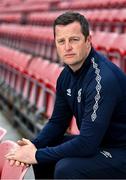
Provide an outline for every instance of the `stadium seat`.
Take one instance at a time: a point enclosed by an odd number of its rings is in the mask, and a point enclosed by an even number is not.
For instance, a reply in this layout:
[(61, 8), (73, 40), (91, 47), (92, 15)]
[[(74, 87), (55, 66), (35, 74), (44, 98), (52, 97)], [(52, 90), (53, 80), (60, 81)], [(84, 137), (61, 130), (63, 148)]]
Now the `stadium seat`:
[(5, 159), (6, 161), (5, 155), (13, 148), (17, 147), (17, 144), (14, 142), (10, 140), (5, 140), (1, 142), (0, 145), (0, 176), (4, 165)]
[(106, 32), (101, 32), (97, 31), (99, 32), (93, 33), (92, 40), (92, 42), (94, 46), (97, 50), (101, 52), (105, 55), (108, 56), (109, 51), (111, 47), (111, 46), (116, 38), (117, 36), (118, 38), (118, 33)]
[[(119, 28), (120, 32), (119, 30), (120, 33), (125, 33), (126, 31), (126, 8), (123, 8), (119, 9), (119, 15), (116, 16), (115, 20), (115, 24), (117, 24)], [(125, 3), (126, 5), (126, 0)]]
[(0, 144), (0, 179), (2, 180), (9, 179), (22, 180), (28, 168), (29, 167), (23, 166), (25, 167), (19, 166), (17, 167), (16, 165), (10, 166), (9, 162), (5, 157), (6, 154), (12, 149), (17, 147), (18, 146), (14, 141), (8, 140), (6, 140), (1, 143)]
[(111, 48), (109, 50), (109, 56), (111, 60), (115, 63), (125, 72), (126, 72), (126, 46), (125, 44), (126, 40), (126, 36), (125, 34), (121, 34), (117, 36), (111, 45)]
[(20, 166), (15, 166), (17, 165), (10, 166), (8, 159), (7, 161), (6, 159), (2, 170), (1, 178), (0, 179), (3, 180), (11, 179), (12, 180), (12, 179), (15, 180), (21, 180), (25, 177), (24, 176), (28, 169), (28, 167), (24, 166), (23, 168), (20, 164)]
[(122, 8), (126, 6), (126, 1), (124, 0), (119, 0), (121, 1), (115, 0), (111, 1), (109, 1), (109, 7), (114, 8)]
[(60, 1), (60, 2), (57, 6), (57, 7), (59, 10), (63, 10), (70, 9), (70, 2), (68, 1)]
[(19, 13), (11, 13), (7, 14), (9, 13), (3, 13), (5, 14), (0, 14), (0, 22), (2, 22), (6, 23), (4, 22), (9, 23), (20, 23), (21, 21), (22, 15)]
[(21, 86), (21, 75), (25, 70), (25, 69), (29, 63), (31, 59), (31, 55), (26, 55), (26, 54), (13, 49), (9, 48), (2, 46), (4, 47), (0, 47), (1, 50), (2, 48), (4, 53), (1, 53), (0, 57), (3, 61), (2, 66), (3, 75), (2, 76), (3, 84), (1, 88), (1, 91), (4, 96), (4, 97), (8, 98), (8, 101), (11, 102), (12, 102), (13, 98), (14, 97), (18, 96), (20, 94)]
[(114, 32), (120, 33), (121, 31), (121, 27), (122, 29), (121, 24), (118, 20), (118, 16), (122, 10), (117, 9), (113, 9), (108, 12), (108, 17), (107, 15), (106, 20), (108, 24), (107, 26), (108, 26), (109, 31)]
[(49, 61), (45, 60), (41, 59), (43, 58), (37, 57), (39, 58), (33, 58), (27, 69), (26, 73), (23, 73), (22, 76), (23, 81), (22, 88), (21, 99), (19, 99), (21, 102), (19, 106), (20, 108), (20, 112), (24, 113), (28, 116), (36, 112), (38, 113), (42, 113), (45, 109), (45, 100), (44, 102), (45, 96), (45, 81), (47, 81), (46, 75), (48, 71), (48, 69), (47, 68), (50, 63)]
[(56, 87), (56, 83), (57, 79), (63, 68), (64, 67), (60, 67), (59, 64), (55, 63), (50, 63), (47, 69), (47, 73), (48, 72), (46, 76), (47, 81), (45, 81), (46, 92), (46, 96), (45, 100), (46, 104), (46, 109), (45, 116), (49, 118), (50, 118), (52, 113), (55, 101), (55, 95)]
[(61, 68), (60, 67), (58, 63), (50, 63), (48, 67), (47, 66), (47, 71), (46, 75), (47, 83), (51, 84), (55, 87), (56, 86), (56, 82), (59, 74), (61, 73), (59, 72), (63, 69)]

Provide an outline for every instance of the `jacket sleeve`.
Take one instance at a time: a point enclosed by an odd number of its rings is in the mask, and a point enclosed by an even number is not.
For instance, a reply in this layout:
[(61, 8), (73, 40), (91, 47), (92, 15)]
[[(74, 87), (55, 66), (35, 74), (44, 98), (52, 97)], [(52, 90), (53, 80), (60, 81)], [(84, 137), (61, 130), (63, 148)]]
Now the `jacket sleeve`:
[(70, 108), (66, 101), (64, 96), (61, 90), (60, 85), (60, 79), (58, 79), (57, 84), (56, 99), (53, 112), (51, 117), (48, 121), (48, 122), (45, 126), (40, 132), (37, 137), (31, 142), (38, 148), (42, 148), (48, 146), (46, 145), (50, 146), (56, 142), (62, 138), (68, 127), (73, 116)]
[(86, 96), (84, 100), (85, 104), (81, 126), (80, 131), (80, 135), (77, 136), (73, 139), (62, 144), (58, 145), (54, 147), (47, 147), (40, 149), (37, 150), (36, 154), (36, 158), (39, 163), (46, 162), (57, 161), (61, 159), (61, 158), (72, 157), (84, 157), (93, 155), (98, 151), (103, 138), (105, 134), (110, 123), (111, 117), (118, 100), (119, 88), (114, 78), (107, 78), (107, 80), (103, 80), (101, 79), (98, 83), (97, 80), (92, 78), (86, 90)]

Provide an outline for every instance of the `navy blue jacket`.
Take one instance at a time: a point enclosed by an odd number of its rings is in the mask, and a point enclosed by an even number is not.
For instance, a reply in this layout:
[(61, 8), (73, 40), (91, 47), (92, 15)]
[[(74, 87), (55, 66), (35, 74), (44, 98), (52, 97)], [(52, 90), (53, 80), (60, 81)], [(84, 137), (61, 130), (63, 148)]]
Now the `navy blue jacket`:
[[(89, 55), (82, 66), (77, 72), (73, 72), (67, 65), (61, 73), (58, 79), (57, 83), (56, 100), (53, 113), (51, 118), (43, 129), (37, 137), (33, 142), (38, 149), (36, 153), (36, 158), (39, 163), (57, 161), (62, 158), (71, 157), (82, 157), (91, 156), (95, 154), (99, 151), (100, 147), (126, 147), (126, 75), (115, 65), (108, 60), (102, 55), (97, 52), (92, 48)], [(78, 135), (74, 138), (57, 146), (51, 147), (51, 142), (55, 141), (64, 135), (68, 126), (73, 115), (76, 117), (77, 124), (80, 131), (80, 135)]]

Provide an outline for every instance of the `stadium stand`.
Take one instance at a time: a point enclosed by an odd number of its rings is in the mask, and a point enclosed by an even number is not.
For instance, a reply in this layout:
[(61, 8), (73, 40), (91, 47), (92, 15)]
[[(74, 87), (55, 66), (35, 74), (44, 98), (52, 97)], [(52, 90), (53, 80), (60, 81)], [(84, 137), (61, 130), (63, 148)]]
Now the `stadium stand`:
[[(126, 72), (126, 54), (125, 41), (126, 37), (125, 33), (126, 29), (126, 0), (112, 0), (114, 1), (106, 0), (92, 0), (91, 2), (87, 0), (84, 1), (80, 0), (77, 1), (73, 0), (68, 1), (54, 0), (16, 0), (12, 1), (8, 0), (1, 0), (0, 3), (0, 73), (0, 106), (2, 107), (3, 111), (7, 113), (12, 112), (11, 121), (14, 125), (15, 123), (27, 133), (26, 137), (34, 137), (46, 123), (51, 116), (55, 99), (56, 81), (60, 73), (64, 68), (57, 55), (53, 37), (52, 24), (55, 18), (63, 12), (67, 10), (77, 10), (86, 16), (90, 23), (92, 32), (92, 42), (96, 49), (110, 58), (110, 60)], [(75, 120), (73, 116), (68, 132), (74, 134), (78, 134), (79, 132), (75, 123)]]

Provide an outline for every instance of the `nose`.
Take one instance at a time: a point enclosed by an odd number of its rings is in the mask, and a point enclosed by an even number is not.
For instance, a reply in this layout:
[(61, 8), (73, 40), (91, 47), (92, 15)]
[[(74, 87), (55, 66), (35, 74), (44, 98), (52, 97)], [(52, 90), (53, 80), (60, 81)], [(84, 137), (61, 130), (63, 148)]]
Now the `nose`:
[(68, 40), (65, 44), (65, 49), (66, 51), (70, 51), (72, 48), (72, 47), (69, 41)]

